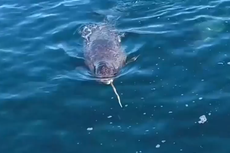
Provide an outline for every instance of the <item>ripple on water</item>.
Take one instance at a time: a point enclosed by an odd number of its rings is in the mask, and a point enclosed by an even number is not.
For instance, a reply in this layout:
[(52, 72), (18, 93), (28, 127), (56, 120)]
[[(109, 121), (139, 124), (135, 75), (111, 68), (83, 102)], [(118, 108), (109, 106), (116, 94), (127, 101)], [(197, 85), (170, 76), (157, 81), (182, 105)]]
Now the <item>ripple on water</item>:
[[(198, 152), (204, 152), (210, 150), (227, 150), (226, 145), (228, 138), (228, 111), (229, 89), (228, 85), (229, 79), (229, 30), (229, 0), (219, 1), (215, 0), (207, 1), (123, 1), (92, 1), (88, 0), (40, 1), (28, 1), (18, 2), (12, 0), (0, 5), (0, 42), (0, 70), (0, 106), (0, 121), (1, 125), (0, 136), (4, 141), (4, 146), (0, 146), (0, 152), (24, 152), (36, 149), (40, 152), (70, 152), (80, 148), (86, 152), (104, 152), (109, 150), (113, 152), (152, 152), (156, 151), (161, 152), (179, 152), (191, 150)], [(121, 100), (125, 107), (121, 109), (110, 86), (99, 85), (90, 77), (90, 73), (84, 69), (76, 69), (76, 66), (83, 66), (82, 39), (79, 33), (79, 29), (90, 22), (96, 23), (102, 21), (105, 15), (115, 23), (116, 23), (118, 30), (126, 35), (122, 39), (122, 44), (129, 57), (141, 55), (136, 62), (124, 68), (115, 82), (118, 91), (121, 96)], [(199, 124), (199, 117), (203, 115), (207, 116), (207, 121), (203, 124)], [(53, 150), (43, 146), (54, 146), (59, 146)], [(124, 142), (128, 142), (132, 148), (128, 147)]]

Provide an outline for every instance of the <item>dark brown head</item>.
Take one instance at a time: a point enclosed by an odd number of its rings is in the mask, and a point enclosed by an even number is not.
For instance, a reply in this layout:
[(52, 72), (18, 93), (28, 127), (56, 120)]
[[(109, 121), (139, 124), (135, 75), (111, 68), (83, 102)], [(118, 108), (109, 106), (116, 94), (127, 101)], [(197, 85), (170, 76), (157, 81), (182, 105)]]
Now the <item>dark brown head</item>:
[(109, 63), (110, 62), (106, 62), (102, 61), (104, 62), (100, 62), (95, 65), (94, 70), (94, 74), (97, 78), (101, 79), (99, 81), (106, 84), (111, 84), (109, 83), (113, 82), (114, 77), (117, 75), (119, 70), (115, 68), (115, 66), (114, 65)]

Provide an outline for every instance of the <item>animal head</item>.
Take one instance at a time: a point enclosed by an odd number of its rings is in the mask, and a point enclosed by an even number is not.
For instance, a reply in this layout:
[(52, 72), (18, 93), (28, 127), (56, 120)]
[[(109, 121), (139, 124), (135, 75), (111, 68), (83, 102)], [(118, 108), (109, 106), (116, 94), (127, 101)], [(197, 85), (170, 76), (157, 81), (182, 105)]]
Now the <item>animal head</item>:
[(100, 79), (100, 82), (107, 84), (111, 84), (109, 83), (113, 82), (113, 78), (118, 74), (119, 69), (117, 69), (114, 65), (109, 63), (110, 62), (106, 62), (102, 61), (104, 62), (100, 62), (95, 65), (94, 66), (94, 75)]

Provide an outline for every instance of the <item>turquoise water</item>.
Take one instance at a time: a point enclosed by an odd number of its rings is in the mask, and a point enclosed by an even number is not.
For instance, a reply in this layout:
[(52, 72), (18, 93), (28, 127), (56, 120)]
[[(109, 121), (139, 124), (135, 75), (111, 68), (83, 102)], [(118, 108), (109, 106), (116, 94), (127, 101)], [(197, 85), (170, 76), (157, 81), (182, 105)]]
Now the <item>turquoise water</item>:
[[(229, 108), (230, 89), (229, 85), (230, 73), (230, 0), (204, 0), (200, 1), (184, 0), (149, 1), (113, 0), (51, 0), (47, 1), (37, 0), (2, 0), (0, 4), (0, 113), (0, 153), (118, 153), (180, 153), (230, 153), (229, 143), (230, 139)], [(101, 23), (106, 18), (116, 26), (117, 30), (123, 33), (122, 45), (129, 56), (141, 54), (137, 61), (124, 68), (121, 75), (114, 83), (120, 96), (124, 108), (120, 107), (112, 88), (89, 79), (86, 72), (75, 69), (83, 64), (83, 40), (79, 32), (81, 28), (90, 23)], [(207, 121), (202, 124), (199, 119), (202, 114), (206, 116)]]

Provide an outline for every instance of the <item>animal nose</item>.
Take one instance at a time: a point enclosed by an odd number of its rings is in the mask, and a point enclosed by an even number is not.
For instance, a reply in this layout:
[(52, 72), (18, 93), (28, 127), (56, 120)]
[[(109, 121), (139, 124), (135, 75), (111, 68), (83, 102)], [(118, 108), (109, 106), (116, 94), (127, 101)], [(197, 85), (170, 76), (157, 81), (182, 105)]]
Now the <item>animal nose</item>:
[(101, 79), (100, 81), (103, 83), (107, 84), (107, 85), (112, 83), (113, 81), (113, 79)]

